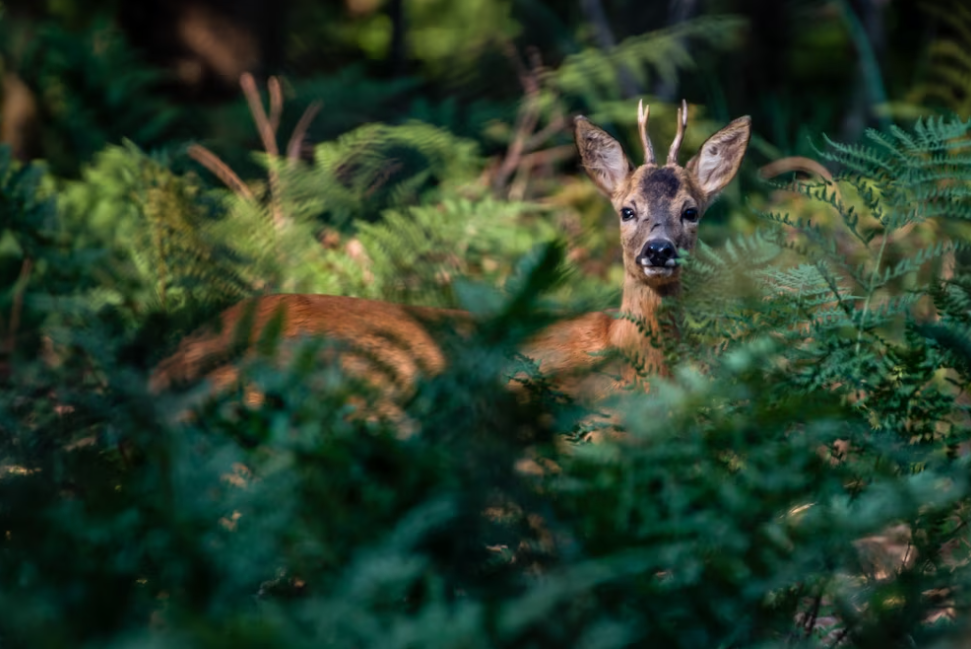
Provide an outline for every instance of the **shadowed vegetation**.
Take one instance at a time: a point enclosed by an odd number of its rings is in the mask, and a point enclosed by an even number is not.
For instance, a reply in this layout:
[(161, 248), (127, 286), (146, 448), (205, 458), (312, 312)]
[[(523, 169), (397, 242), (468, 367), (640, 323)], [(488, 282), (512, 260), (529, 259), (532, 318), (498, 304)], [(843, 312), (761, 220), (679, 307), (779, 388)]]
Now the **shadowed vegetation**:
[[(963, 647), (968, 641), (971, 383), (969, 13), (961, 2), (808, 1), (461, 0), (221, 1), (5, 0), (0, 9), (0, 646), (669, 647)], [(682, 160), (732, 118), (751, 114), (753, 135), (742, 169), (699, 225), (699, 244), (684, 260), (682, 294), (664, 302), (660, 319), (680, 336), (657, 337), (671, 376), (658, 378), (632, 360), (651, 390), (621, 389), (596, 404), (574, 399), (516, 350), (545, 327), (584, 312), (618, 312), (623, 277), (617, 215), (579, 168), (571, 123), (581, 113), (638, 153), (637, 99), (644, 98), (660, 160), (674, 136), (681, 97), (689, 104)], [(445, 362), (415, 355), (416, 381), (390, 405), (386, 390), (341, 370), (340, 353), (363, 353), (314, 337), (285, 338), (286, 321), (270, 320), (250, 354), (229, 350), (241, 374), (220, 393), (193, 379), (150, 392), (150, 373), (188, 335), (245, 298), (278, 293), (329, 294), (466, 310), (462, 326), (424, 321)], [(380, 331), (386, 345), (407, 356), (411, 341)], [(379, 367), (387, 383), (404, 382), (399, 367)]]

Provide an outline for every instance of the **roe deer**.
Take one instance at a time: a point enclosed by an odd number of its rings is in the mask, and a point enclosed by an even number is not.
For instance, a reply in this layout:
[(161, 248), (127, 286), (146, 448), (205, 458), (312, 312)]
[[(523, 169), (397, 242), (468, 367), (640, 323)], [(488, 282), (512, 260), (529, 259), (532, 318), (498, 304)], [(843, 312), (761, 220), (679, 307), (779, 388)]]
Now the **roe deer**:
[[(750, 117), (740, 117), (707, 139), (696, 156), (684, 168), (676, 161), (687, 123), (687, 105), (683, 101), (678, 113), (678, 130), (663, 167), (657, 163), (647, 129), (649, 109), (638, 104), (638, 125), (646, 163), (635, 168), (615, 139), (580, 115), (575, 120), (575, 139), (584, 168), (602, 193), (609, 197), (619, 217), (625, 274), (621, 311), (631, 319), (618, 319), (606, 313), (590, 313), (552, 325), (529, 341), (522, 352), (537, 361), (544, 374), (567, 378), (599, 362), (596, 355), (613, 349), (663, 373), (662, 354), (638, 328), (637, 321), (651, 331), (658, 331), (656, 312), (663, 296), (677, 294), (680, 280), (679, 251), (694, 248), (699, 221), (712, 200), (736, 176), (750, 137)], [(161, 362), (151, 376), (150, 388), (156, 392), (174, 382), (208, 377), (217, 391), (236, 381), (238, 370), (230, 363), (212, 370), (213, 361), (233, 347), (236, 324), (249, 312), (252, 318), (250, 346), (278, 313), (282, 318), (280, 334), (283, 339), (317, 335), (349, 344), (351, 350), (340, 356), (344, 369), (391, 391), (392, 399), (399, 388), (387, 375), (389, 367), (407, 388), (420, 375), (439, 373), (447, 359), (424, 323), (434, 321), (468, 328), (471, 316), (466, 312), (408, 306), (351, 297), (285, 294), (254, 298), (222, 312), (219, 333), (200, 332), (183, 341), (174, 355)], [(629, 381), (633, 372), (624, 372), (624, 379)]]

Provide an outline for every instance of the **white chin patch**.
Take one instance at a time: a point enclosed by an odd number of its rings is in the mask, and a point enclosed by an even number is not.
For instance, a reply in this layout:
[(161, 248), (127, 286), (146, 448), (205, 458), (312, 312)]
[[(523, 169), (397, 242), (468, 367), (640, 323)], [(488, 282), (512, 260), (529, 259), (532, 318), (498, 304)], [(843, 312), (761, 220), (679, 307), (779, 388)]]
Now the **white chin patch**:
[(674, 271), (674, 267), (642, 266), (645, 276), (650, 277), (664, 277), (672, 275)]

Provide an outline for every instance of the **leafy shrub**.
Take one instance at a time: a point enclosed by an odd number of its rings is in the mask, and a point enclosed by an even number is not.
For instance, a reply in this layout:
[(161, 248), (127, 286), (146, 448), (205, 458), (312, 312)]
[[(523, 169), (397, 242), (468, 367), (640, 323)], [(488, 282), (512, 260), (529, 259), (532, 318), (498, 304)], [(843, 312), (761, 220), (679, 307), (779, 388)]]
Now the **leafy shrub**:
[[(157, 327), (137, 303), (172, 311), (196, 289), (201, 302), (225, 299), (224, 287), (253, 292), (259, 272), (304, 291), (330, 287), (326, 275), (355, 263), (349, 253), (317, 243), (322, 214), (341, 201), (369, 185), (340, 175), (342, 154), (359, 151), (355, 137), (319, 147), (317, 167), (280, 168), (278, 195), (253, 182), (249, 197), (211, 189), (132, 147), (110, 149), (57, 197), (42, 169), (5, 162), (0, 177), (6, 226), (3, 271), (9, 280), (29, 257), (38, 270), (27, 279), (18, 340), (34, 339), (38, 353), (13, 354), (8, 385), (0, 396), (0, 544), (0, 641), (11, 646), (135, 645), (262, 646), (631, 646), (711, 647), (960, 645), (966, 620), (968, 481), (966, 454), (971, 282), (958, 270), (948, 278), (927, 269), (964, 243), (935, 240), (916, 252), (903, 247), (904, 236), (939, 219), (966, 219), (968, 123), (933, 121), (870, 136), (871, 146), (832, 145), (826, 153), (844, 166), (837, 185), (799, 185), (798, 190), (836, 212), (830, 228), (767, 214), (768, 229), (718, 250), (701, 249), (687, 270), (685, 297), (665, 310), (681, 326), (682, 338), (664, 341), (675, 372), (670, 382), (653, 377), (650, 393), (620, 391), (604, 406), (616, 414), (627, 434), (595, 444), (575, 442), (592, 412), (557, 396), (536, 376), (535, 399), (522, 400), (505, 386), (512, 349), (559, 315), (549, 307), (563, 282), (563, 245), (541, 243), (552, 234), (529, 203), (498, 203), (469, 188), (476, 155), (435, 131), (431, 149), (411, 148), (440, 178), (406, 174), (386, 190), (384, 219), (349, 232), (375, 263), (358, 267), (360, 291), (451, 304), (477, 312), (477, 328), (468, 338), (435, 331), (451, 362), (444, 374), (424, 379), (401, 407), (416, 429), (407, 437), (391, 423), (359, 416), (381, 396), (320, 359), (321, 340), (296, 340), (287, 361), (259, 355), (243, 371), (266, 397), (255, 406), (234, 390), (203, 401), (191, 421), (171, 421), (205, 386), (180, 394), (148, 395), (145, 344)], [(219, 261), (199, 284), (190, 268), (208, 254)], [(409, 138), (429, 127), (367, 130)], [(388, 161), (381, 150), (363, 158), (371, 170)], [(271, 199), (290, 223), (274, 227)], [(472, 277), (443, 285), (442, 271)], [(4, 295), (3, 308), (13, 309), (16, 288)], [(443, 248), (458, 258), (435, 259)]]

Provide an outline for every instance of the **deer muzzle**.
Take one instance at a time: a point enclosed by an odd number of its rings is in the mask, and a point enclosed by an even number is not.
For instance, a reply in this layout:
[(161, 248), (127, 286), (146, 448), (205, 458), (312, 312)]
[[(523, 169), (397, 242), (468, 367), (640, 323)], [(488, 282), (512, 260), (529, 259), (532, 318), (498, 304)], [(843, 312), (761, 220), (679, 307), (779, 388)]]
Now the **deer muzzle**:
[(641, 252), (636, 258), (636, 262), (645, 269), (645, 273), (650, 269), (660, 269), (664, 268), (673, 269), (677, 264), (677, 249), (672, 242), (666, 239), (655, 239), (647, 241)]

